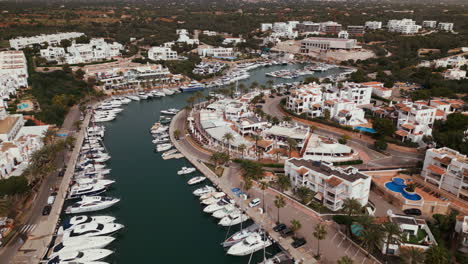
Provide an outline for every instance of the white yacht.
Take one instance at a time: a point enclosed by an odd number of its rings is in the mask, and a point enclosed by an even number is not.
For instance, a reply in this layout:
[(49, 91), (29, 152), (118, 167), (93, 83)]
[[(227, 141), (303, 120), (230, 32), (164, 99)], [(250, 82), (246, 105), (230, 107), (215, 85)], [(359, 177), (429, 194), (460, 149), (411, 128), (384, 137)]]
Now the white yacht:
[(200, 197), (199, 199), (202, 200), (207, 199), (211, 197), (220, 198), (224, 197), (226, 194), (223, 192), (210, 192), (212, 193), (208, 193), (201, 196)]
[(246, 228), (243, 229), (237, 232), (232, 235), (222, 243), (220, 244), (224, 247), (229, 247), (240, 242), (249, 236), (257, 232), (260, 228), (257, 224), (254, 223)]
[(96, 237), (78, 237), (70, 238), (61, 242), (57, 244), (51, 249), (52, 255), (58, 254), (59, 253), (79, 251), (83, 250), (92, 249), (97, 249), (104, 248), (114, 241), (116, 238), (109, 236), (98, 236)]
[(78, 262), (82, 262), (86, 263), (90, 261), (94, 261), (106, 258), (114, 252), (106, 249), (90, 249), (86, 250), (60, 253), (52, 255), (47, 262), (47, 264), (54, 264), (71, 262), (75, 263)]
[(98, 184), (85, 184), (81, 185), (73, 185), (70, 190), (68, 197), (68, 199), (75, 199), (80, 198), (84, 196), (88, 196), (97, 195), (102, 193), (106, 191), (107, 186)]
[(208, 205), (208, 206), (203, 209), (204, 212), (209, 213), (213, 213), (224, 208), (226, 205), (230, 204), (234, 204), (234, 201), (230, 199), (226, 198), (222, 198), (221, 200), (216, 203)]
[(82, 197), (82, 200), (68, 207), (65, 211), (66, 214), (73, 214), (90, 212), (102, 210), (106, 209), (112, 206), (120, 201), (120, 199), (116, 198), (97, 196), (91, 196), (89, 197)]
[(243, 256), (248, 255), (272, 245), (272, 241), (265, 236), (258, 233), (254, 233), (249, 236), (242, 241), (236, 244), (229, 248), (227, 252), (227, 254), (235, 256)]
[(219, 221), (219, 225), (227, 227), (236, 225), (249, 219), (249, 216), (240, 212), (234, 212), (226, 216)]
[(63, 239), (64, 241), (70, 238), (81, 237), (87, 237), (104, 236), (113, 234), (124, 228), (123, 224), (111, 223), (107, 223), (103, 224), (99, 223), (87, 223), (83, 224), (77, 225), (71, 229), (64, 232), (63, 235)]
[(93, 184), (102, 185), (106, 187), (108, 187), (114, 183), (116, 182), (114, 180), (102, 179), (86, 178), (82, 178), (80, 179), (75, 179), (74, 181), (79, 185), (86, 185)]
[(228, 216), (229, 214), (236, 213), (241, 213), (241, 211), (234, 206), (236, 205), (231, 204), (227, 204), (220, 210), (215, 211), (212, 215), (212, 216), (216, 218), (221, 219)]
[(171, 90), (166, 88), (163, 88), (162, 91), (165, 95), (173, 95), (174, 93), (175, 92)]
[(166, 96), (166, 94), (162, 92), (153, 92), (153, 95), (156, 97), (162, 97)]
[(161, 152), (166, 151), (172, 148), (172, 144), (170, 143), (162, 143), (164, 144), (159, 144), (156, 146), (156, 150), (157, 152)]
[(192, 167), (185, 167), (185, 166), (181, 168), (182, 169), (177, 172), (178, 175), (182, 175), (189, 174), (196, 171), (196, 168)]
[(76, 225), (87, 223), (95, 222), (98, 223), (110, 223), (114, 222), (117, 218), (110, 216), (93, 216), (81, 215), (79, 216), (74, 216), (64, 221), (63, 225), (59, 229), (58, 233), (62, 233), (64, 229), (65, 230), (68, 229)]
[(138, 97), (140, 97), (142, 99), (148, 99), (148, 95), (146, 93), (142, 92), (141, 91), (138, 95)]
[(201, 204), (205, 205), (209, 205), (214, 204), (220, 201), (222, 199), (218, 198), (210, 197), (210, 198), (202, 200), (201, 203)]
[(176, 115), (179, 111), (180, 110), (175, 108), (171, 108), (166, 110), (161, 110), (160, 112), (161, 114), (170, 115)]
[(153, 140), (152, 141), (153, 144), (158, 144), (167, 143), (171, 140), (170, 139), (169, 137), (159, 137)]
[(126, 97), (134, 101), (140, 101), (140, 97), (133, 95), (129, 95)]
[(206, 177), (204, 176), (198, 176), (191, 178), (187, 183), (188, 185), (192, 185), (200, 183), (206, 180)]
[(212, 192), (217, 190), (213, 187), (207, 185), (203, 187), (195, 190), (193, 193), (195, 196), (200, 196), (206, 193)]

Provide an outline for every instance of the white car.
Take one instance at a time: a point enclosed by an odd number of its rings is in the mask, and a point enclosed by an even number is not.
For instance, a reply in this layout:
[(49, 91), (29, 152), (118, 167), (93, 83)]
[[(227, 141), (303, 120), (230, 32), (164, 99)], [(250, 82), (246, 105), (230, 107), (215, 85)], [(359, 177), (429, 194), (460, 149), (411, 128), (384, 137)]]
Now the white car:
[(261, 202), (262, 201), (258, 198), (256, 198), (252, 200), (249, 202), (249, 207), (252, 208), (258, 206)]

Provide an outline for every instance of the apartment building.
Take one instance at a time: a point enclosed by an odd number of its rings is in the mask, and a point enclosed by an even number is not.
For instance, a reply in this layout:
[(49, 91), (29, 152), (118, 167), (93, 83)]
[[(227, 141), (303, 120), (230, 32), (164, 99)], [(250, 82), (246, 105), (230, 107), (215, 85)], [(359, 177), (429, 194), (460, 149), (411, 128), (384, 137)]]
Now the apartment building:
[(338, 34), (338, 38), (347, 39), (348, 39), (350, 34), (346, 31), (344, 30), (340, 31)]
[(461, 112), (463, 109), (464, 102), (462, 100), (452, 99), (433, 99), (435, 100), (430, 100), (429, 104), (431, 107), (435, 107), (437, 109), (436, 116), (438, 120), (441, 115), (441, 119), (446, 119), (446, 117), (450, 114), (457, 112)]
[(430, 20), (426, 20), (422, 22), (422, 27), (425, 28), (436, 28), (437, 25), (437, 21)]
[(174, 51), (170, 48), (164, 47), (151, 47), (148, 51), (148, 57), (149, 59), (154, 61), (163, 60), (163, 61), (170, 60), (176, 60), (178, 59), (178, 55), (176, 51)]
[(385, 88), (383, 83), (379, 82), (366, 82), (360, 84), (363, 86), (372, 88), (372, 94), (384, 98), (388, 98), (392, 96), (392, 89), (388, 88)]
[(328, 22), (324, 22), (320, 23), (320, 31), (325, 33), (328, 34), (338, 34), (342, 29), (342, 25), (336, 22), (330, 21), (326, 21)]
[(391, 32), (395, 32), (403, 34), (414, 34), (418, 33), (421, 28), (421, 26), (420, 25), (416, 25), (416, 22), (411, 19), (403, 19), (401, 20), (389, 20), (387, 26), (388, 30)]
[(319, 32), (320, 30), (320, 23), (316, 23), (308, 21), (303, 21), (305, 22), (300, 23), (296, 26), (296, 30), (297, 29), (299, 33), (312, 32)]
[(198, 55), (202, 57), (211, 57), (226, 58), (230, 58), (234, 57), (234, 52), (233, 48), (215, 47), (217, 48), (206, 45), (203, 45), (198, 47), (197, 52), (198, 50)]
[(338, 50), (342, 49), (346, 50), (350, 50), (358, 48), (356, 39), (331, 38), (312, 37), (301, 40), (300, 53), (307, 54), (314, 51), (329, 50)]
[(11, 95), (14, 95), (19, 88), (23, 88), (28, 86), (27, 77), (28, 79), (28, 74), (26, 57), (22, 51), (2, 51), (0, 54), (0, 94), (1, 98), (7, 98)]
[(463, 56), (451, 56), (451, 57), (439, 59), (433, 62), (434, 66), (438, 68), (438, 67), (449, 68), (447, 67), (457, 68), (461, 67), (465, 65), (468, 65), (468, 59), (467, 59)]
[(368, 29), (373, 30), (377, 30), (382, 28), (382, 22), (378, 21), (366, 21), (365, 24), (365, 28)]
[(87, 63), (105, 60), (108, 60), (121, 54), (121, 50), (124, 48), (122, 44), (115, 42), (111, 43), (107, 43), (104, 39), (100, 38), (90, 39), (90, 43), (86, 44), (78, 44), (74, 43), (69, 47), (67, 49), (67, 53), (65, 57), (66, 64), (72, 64)]
[(186, 43), (188, 45), (197, 45), (199, 44), (199, 40), (197, 39), (191, 39), (187, 30), (185, 29), (179, 29), (175, 31), (178, 36), (178, 40), (176, 42), (182, 43)]
[(425, 181), (435, 185), (439, 188), (451, 193), (463, 200), (468, 201), (468, 160), (467, 156), (447, 147), (436, 149), (431, 149), (427, 150), (421, 175)]
[(264, 32), (272, 29), (273, 28), (273, 24), (271, 23), (262, 23), (260, 28), (261, 32)]
[(59, 47), (50, 46), (45, 49), (41, 49), (40, 52), (40, 56), (44, 58), (49, 61), (55, 61), (60, 64), (61, 64), (65, 61), (65, 57), (66, 53), (64, 48), (60, 47)]
[(323, 205), (333, 211), (340, 210), (343, 206), (343, 201), (348, 198), (354, 198), (363, 206), (367, 205), (371, 182), (371, 177), (361, 172), (356, 168), (352, 167), (343, 168), (334, 166), (327, 162), (322, 162), (293, 158), (286, 160), (284, 167), (286, 176), (289, 177), (293, 188), (304, 186), (316, 193), (314, 198), (322, 202)]
[(40, 35), (29, 37), (20, 37), (9, 40), (10, 46), (16, 50), (22, 49), (27, 47), (31, 47), (36, 44), (44, 44), (46, 43), (51, 46), (55, 46), (60, 45), (60, 42), (65, 39), (70, 40), (77, 38), (84, 35), (84, 33), (76, 32), (65, 32), (67, 33), (47, 34)]
[(359, 36), (364, 34), (365, 30), (364, 26), (357, 26), (349, 25), (347, 28), (347, 32), (351, 35), (355, 35)]
[(429, 106), (424, 102), (410, 102), (406, 101), (395, 105), (398, 117), (397, 122), (397, 130), (395, 133), (396, 136), (403, 141), (407, 140), (411, 140), (413, 142), (418, 143), (422, 142), (423, 136), (431, 136), (433, 124), (436, 119), (437, 108)]
[(468, 73), (464, 70), (456, 69), (446, 69), (448, 70), (444, 71), (443, 75), (445, 79), (455, 80), (459, 80), (467, 78), (466, 77), (466, 73)]
[(457, 233), (458, 239), (458, 245), (459, 243), (458, 249), (461, 253), (468, 254), (468, 216), (458, 215), (456, 218), (455, 232)]
[(439, 23), (437, 28), (440, 30), (445, 31), (453, 31), (454, 23), (449, 23), (441, 22)]
[(237, 44), (245, 42), (245, 39), (239, 37), (235, 38), (237, 37), (227, 37), (223, 40), (222, 44), (225, 45), (234, 44), (232, 45), (237, 45)]

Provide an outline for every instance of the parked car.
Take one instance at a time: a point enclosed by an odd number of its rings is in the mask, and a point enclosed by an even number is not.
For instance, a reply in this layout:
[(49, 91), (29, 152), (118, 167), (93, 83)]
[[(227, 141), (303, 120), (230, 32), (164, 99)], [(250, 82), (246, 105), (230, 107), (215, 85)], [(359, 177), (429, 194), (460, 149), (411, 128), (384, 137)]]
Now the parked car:
[(56, 196), (50, 195), (47, 200), (47, 204), (50, 205), (52, 205), (54, 203)]
[(58, 175), (59, 177), (63, 177), (65, 172), (65, 169), (61, 169)]
[(249, 204), (249, 207), (252, 208), (258, 206), (261, 202), (262, 201), (258, 198), (254, 198), (256, 199), (251, 200)]
[(42, 215), (45, 216), (49, 215), (51, 211), (52, 207), (51, 205), (47, 205), (43, 208), (42, 213)]
[(288, 227), (286, 227), (286, 228), (280, 231), (281, 236), (286, 237), (293, 235), (293, 231)]
[(421, 216), (422, 213), (420, 209), (414, 208), (409, 208), (411, 209), (406, 209), (402, 211), (407, 215), (420, 216)]
[(294, 241), (290, 244), (295, 248), (297, 248), (302, 246), (306, 244), (306, 240), (303, 238), (294, 238)]
[(285, 224), (281, 223), (277, 224), (273, 229), (275, 232), (279, 232), (287, 228), (287, 226)]

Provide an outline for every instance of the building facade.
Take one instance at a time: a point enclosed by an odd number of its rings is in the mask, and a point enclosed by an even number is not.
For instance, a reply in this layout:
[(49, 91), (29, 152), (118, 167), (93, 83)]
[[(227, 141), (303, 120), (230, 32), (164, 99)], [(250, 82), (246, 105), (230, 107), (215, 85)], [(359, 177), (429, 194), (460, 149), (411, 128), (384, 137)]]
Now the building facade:
[(348, 50), (357, 49), (357, 40), (355, 39), (330, 38), (311, 37), (302, 40), (301, 42), (300, 53), (307, 54), (313, 51), (328, 50), (341, 50), (339, 49)]
[(162, 60), (166, 61), (167, 60), (176, 60), (178, 59), (178, 55), (176, 51), (174, 51), (170, 48), (162, 47), (151, 47), (148, 52), (148, 58), (154, 61)]
[(47, 34), (40, 35), (29, 37), (20, 37), (9, 40), (10, 46), (16, 50), (22, 49), (27, 47), (31, 47), (35, 44), (44, 44), (46, 43), (52, 46), (60, 45), (61, 40), (69, 40), (73, 39), (78, 38), (84, 35), (84, 33), (76, 32), (65, 32), (67, 33)]

